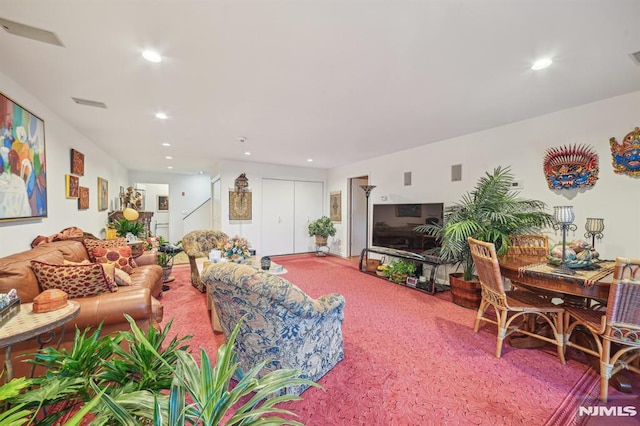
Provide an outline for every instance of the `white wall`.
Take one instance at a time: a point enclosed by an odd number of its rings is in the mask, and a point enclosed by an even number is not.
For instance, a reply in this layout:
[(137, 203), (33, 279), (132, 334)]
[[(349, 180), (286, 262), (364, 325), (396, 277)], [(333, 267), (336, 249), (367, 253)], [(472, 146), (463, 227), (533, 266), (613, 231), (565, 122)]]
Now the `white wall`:
[[(129, 180), (132, 184), (136, 182), (150, 184), (169, 184), (169, 242), (174, 243), (182, 239), (185, 233), (183, 223), (183, 218), (211, 197), (211, 176), (206, 174), (200, 175), (190, 175), (163, 173), (140, 171), (129, 171)], [(146, 200), (155, 204), (158, 201), (154, 200)]]
[[(230, 236), (239, 235), (247, 238), (258, 253), (262, 252), (261, 230), (262, 224), (261, 212), (262, 208), (262, 179), (267, 178), (319, 182), (323, 182), (325, 190), (325, 201), (323, 209), (325, 215), (329, 215), (329, 193), (326, 188), (327, 170), (323, 169), (283, 166), (271, 164), (234, 161), (222, 161), (221, 166), (221, 182), (220, 186), (221, 194), (221, 230)], [(252, 193), (252, 221), (229, 221), (229, 190), (233, 190), (235, 179), (244, 172), (249, 180), (249, 187)]]
[[(618, 256), (640, 256), (640, 179), (613, 173), (609, 138), (614, 137), (619, 141), (640, 123), (640, 91), (629, 94), (519, 122), (364, 161), (329, 170), (329, 191), (341, 190), (346, 194), (349, 177), (369, 175), (369, 183), (377, 186), (371, 193), (371, 204), (416, 203), (429, 203), (444, 202), (445, 206), (457, 201), (464, 192), (471, 190), (480, 176), (498, 166), (510, 166), (517, 179), (524, 183), (521, 196), (545, 201), (551, 214), (555, 205), (573, 205), (576, 215), (577, 231), (567, 237), (584, 239), (586, 217), (603, 217), (605, 222), (604, 239), (596, 244), (603, 258), (612, 259)], [(546, 149), (569, 144), (587, 144), (593, 146), (599, 156), (599, 180), (591, 189), (552, 191), (548, 188), (543, 170), (543, 160)], [(462, 181), (451, 182), (451, 167), (455, 164), (462, 164)], [(403, 174), (412, 171), (413, 186), (403, 187)], [(562, 236), (549, 229), (550, 240), (557, 242)], [(340, 226), (336, 237), (347, 239), (346, 229)]]
[[(97, 177), (108, 179), (110, 208), (117, 197), (120, 186), (125, 186), (127, 182), (127, 170), (120, 164), (82, 135), (40, 102), (26, 90), (0, 72), (0, 92), (45, 121), (45, 133), (48, 217), (36, 220), (24, 220), (0, 222), (0, 257), (13, 253), (29, 249), (32, 241), (39, 235), (51, 236), (68, 227), (75, 226), (99, 237), (103, 235), (107, 219), (107, 210), (97, 211)], [(70, 173), (70, 148), (78, 150), (85, 155), (85, 173), (80, 178), (80, 185), (90, 189), (90, 208), (86, 210), (78, 210), (77, 199), (66, 199), (65, 194), (65, 175)]]

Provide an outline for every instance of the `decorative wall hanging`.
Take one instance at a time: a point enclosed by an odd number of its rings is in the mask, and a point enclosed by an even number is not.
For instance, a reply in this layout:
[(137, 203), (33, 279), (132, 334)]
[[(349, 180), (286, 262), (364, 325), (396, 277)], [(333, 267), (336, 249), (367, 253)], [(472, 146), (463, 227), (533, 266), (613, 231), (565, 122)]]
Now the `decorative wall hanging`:
[(240, 192), (236, 191), (229, 191), (229, 220), (252, 220), (252, 193), (244, 191)]
[(335, 191), (330, 193), (330, 220), (337, 222), (341, 222), (341, 191)]
[(85, 187), (79, 187), (78, 209), (85, 210), (85, 209), (89, 209), (89, 188)]
[(550, 189), (570, 189), (593, 186), (597, 180), (599, 171), (598, 164), (598, 156), (594, 149), (586, 145), (568, 145), (570, 146), (555, 147), (547, 150), (544, 160), (544, 172)]
[(67, 174), (65, 177), (65, 192), (67, 198), (79, 198), (79, 177)]
[(71, 149), (71, 173), (76, 175), (83, 176), (84, 174), (84, 156), (85, 155), (74, 149)]
[(99, 177), (97, 178), (98, 196), (98, 210), (101, 211), (108, 209), (109, 197), (108, 193), (108, 189), (109, 185), (107, 180)]
[(158, 203), (157, 210), (160, 211), (168, 211), (169, 209), (169, 196), (167, 195), (158, 195)]
[(42, 218), (47, 217), (47, 195), (46, 166), (44, 121), (39, 118), (10, 99), (0, 93), (0, 221), (9, 220)]
[(234, 184), (236, 192), (240, 192), (247, 191), (249, 186), (248, 179), (245, 173), (241, 173), (238, 177), (234, 182)]
[(615, 137), (610, 138), (610, 145), (612, 156), (612, 164), (615, 173), (628, 175), (634, 177), (640, 176), (640, 130), (637, 126), (633, 131), (628, 133), (624, 138), (622, 144), (617, 143)]

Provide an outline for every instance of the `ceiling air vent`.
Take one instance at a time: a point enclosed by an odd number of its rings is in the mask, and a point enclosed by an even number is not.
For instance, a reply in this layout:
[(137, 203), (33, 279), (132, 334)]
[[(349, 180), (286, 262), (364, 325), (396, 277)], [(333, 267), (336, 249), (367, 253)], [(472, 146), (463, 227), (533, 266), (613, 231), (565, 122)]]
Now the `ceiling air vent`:
[(62, 47), (64, 46), (56, 34), (52, 32), (16, 22), (0, 17), (0, 25), (7, 32), (14, 35)]
[(77, 98), (72, 97), (73, 101), (78, 104), (81, 105), (95, 107), (102, 108), (106, 109), (107, 107), (105, 103), (96, 101), (88, 100)]
[(640, 65), (640, 51), (633, 53), (630, 55), (637, 65)]

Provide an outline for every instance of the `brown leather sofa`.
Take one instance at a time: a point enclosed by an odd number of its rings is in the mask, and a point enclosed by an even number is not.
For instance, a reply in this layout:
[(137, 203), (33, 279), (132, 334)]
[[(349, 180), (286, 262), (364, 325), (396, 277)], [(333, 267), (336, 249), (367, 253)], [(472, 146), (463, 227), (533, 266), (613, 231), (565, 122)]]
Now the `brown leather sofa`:
[[(131, 274), (132, 286), (120, 286), (116, 292), (72, 299), (80, 304), (80, 311), (77, 317), (67, 323), (62, 346), (71, 347), (76, 328), (82, 331), (89, 326), (93, 331), (103, 321), (103, 335), (118, 331), (131, 329), (123, 314), (129, 314), (141, 328), (146, 329), (150, 326), (158, 328), (163, 316), (162, 304), (158, 300), (162, 295), (162, 269), (155, 261), (155, 254), (148, 251), (134, 259), (138, 265)], [(54, 264), (62, 264), (64, 260), (78, 262), (89, 258), (82, 242), (74, 240), (64, 240), (40, 245), (30, 250), (0, 258), (0, 293), (7, 293), (10, 289), (15, 288), (22, 303), (29, 303), (42, 291), (30, 265), (31, 259)], [(29, 376), (31, 366), (23, 362), (22, 354), (35, 353), (38, 349), (38, 344), (35, 338), (12, 347), (12, 362), (14, 370), (14, 377)], [(0, 365), (4, 366), (5, 351), (0, 349)], [(56, 336), (60, 336), (61, 330), (56, 330)]]

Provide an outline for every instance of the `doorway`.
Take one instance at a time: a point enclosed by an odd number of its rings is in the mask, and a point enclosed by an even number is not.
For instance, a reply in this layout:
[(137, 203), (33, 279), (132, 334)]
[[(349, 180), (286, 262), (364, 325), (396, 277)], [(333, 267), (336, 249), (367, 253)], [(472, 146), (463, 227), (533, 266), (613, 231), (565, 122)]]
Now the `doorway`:
[(349, 179), (349, 239), (350, 240), (348, 257), (359, 256), (366, 245), (367, 234), (366, 221), (367, 199), (361, 185), (368, 185), (369, 181), (368, 176), (360, 176)]

